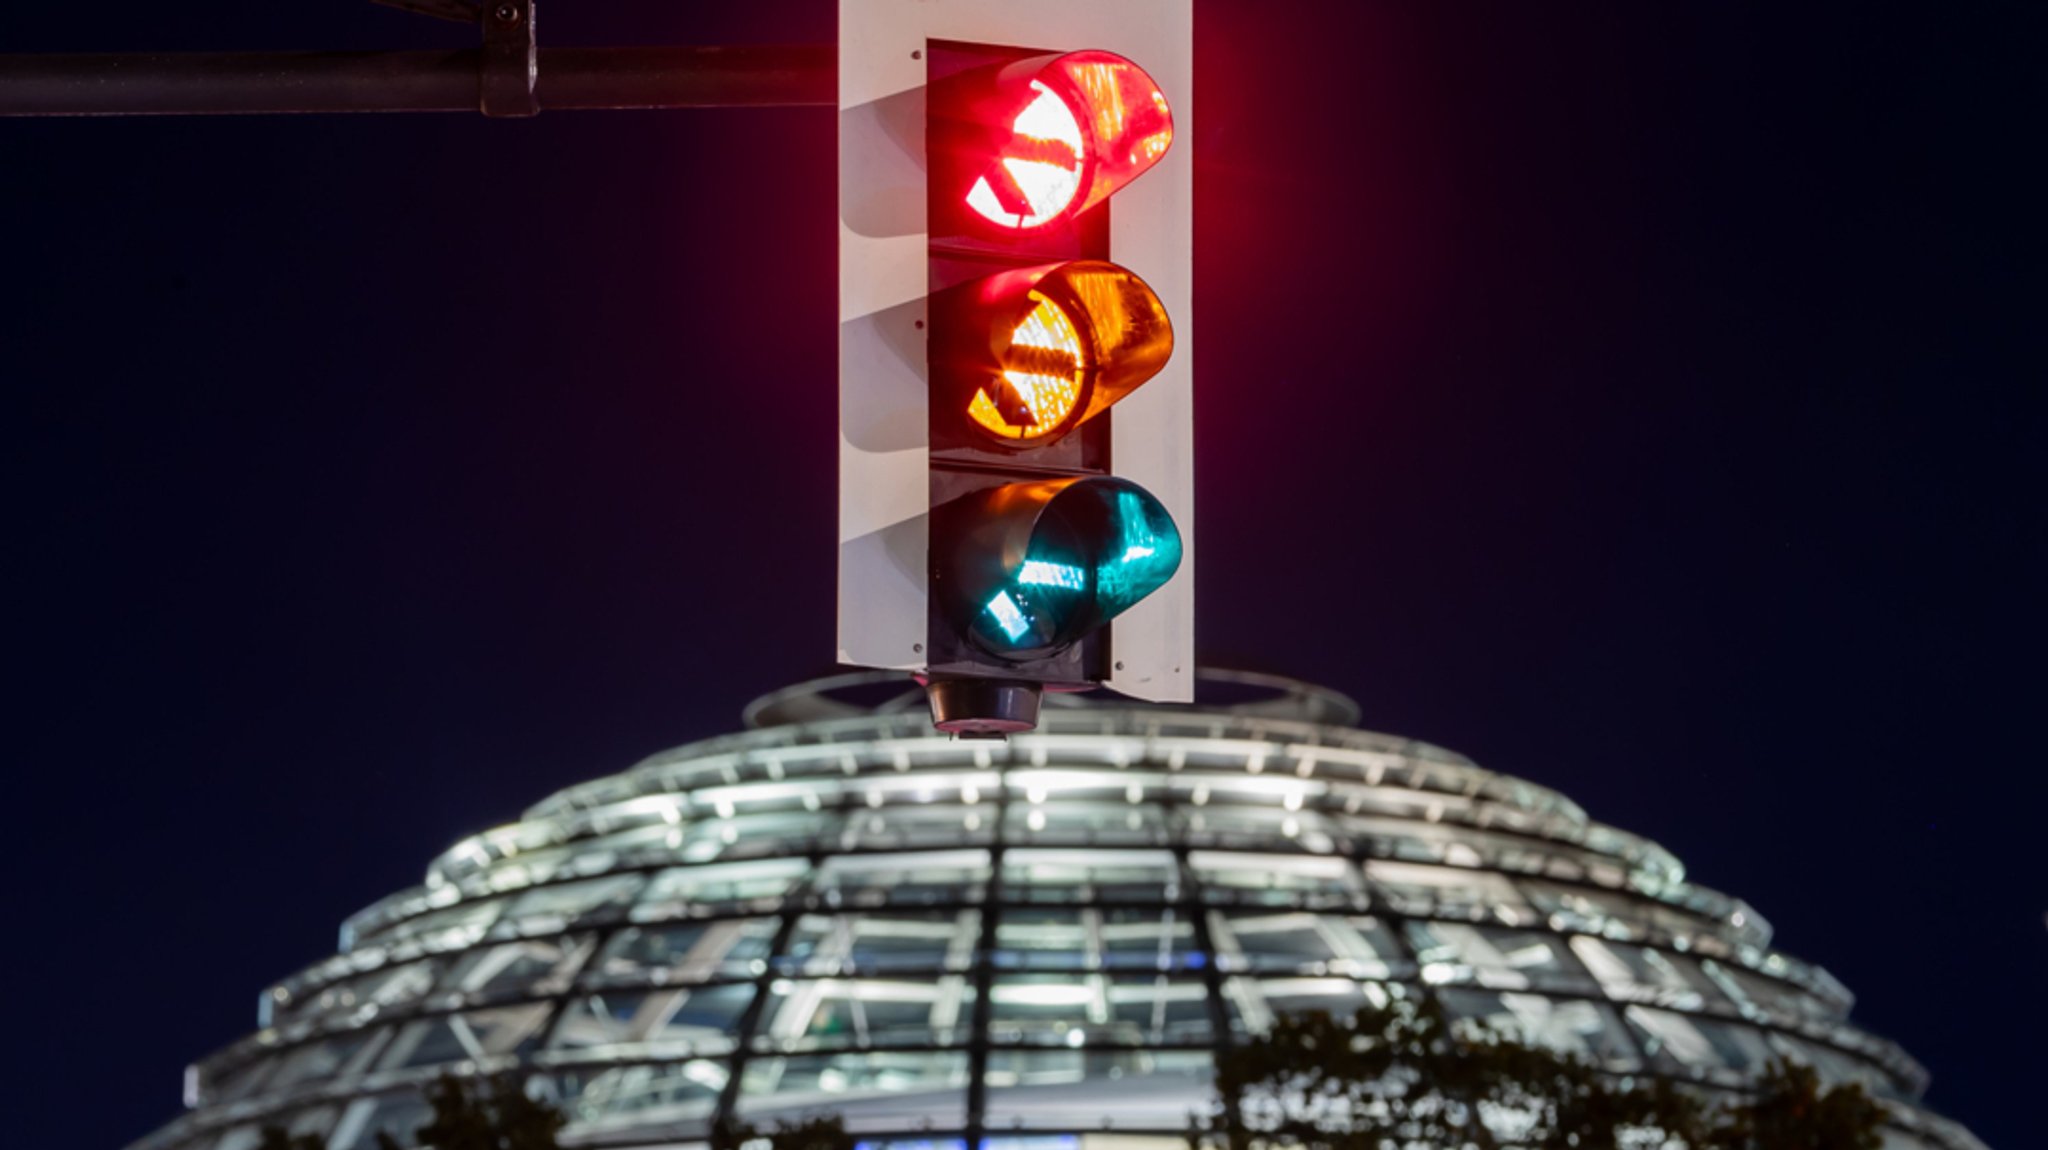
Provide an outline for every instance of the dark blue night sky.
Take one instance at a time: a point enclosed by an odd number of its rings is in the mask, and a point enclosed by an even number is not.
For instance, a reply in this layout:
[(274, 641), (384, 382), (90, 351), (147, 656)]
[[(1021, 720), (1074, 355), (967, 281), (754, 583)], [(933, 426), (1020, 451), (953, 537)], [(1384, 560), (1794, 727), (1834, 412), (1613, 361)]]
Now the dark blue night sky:
[[(1933, 1103), (2003, 1150), (2035, 1144), (2048, 985), (2041, 728), (2044, 547), (2039, 118), (2048, 9), (2024, 3), (1469, 5), (1199, 0), (1195, 106), (1199, 644), (1206, 660), (1316, 678), (1359, 698), (1371, 727), (1422, 737), (1566, 792), (1597, 818), (1652, 837), (1776, 923), (1783, 947), (1830, 969), (1860, 995), (1856, 1018), (1929, 1064)], [(9, 796), (17, 861), (4, 954), (18, 1087), (9, 1146), (119, 1146), (177, 1111), (181, 1066), (249, 1029), (259, 988), (331, 950), (342, 917), (419, 877), (430, 856), (559, 787), (733, 725), (745, 699), (830, 664), (835, 550), (834, 121), (828, 110), (544, 114), (0, 123), (0, 378), (6, 450)], [(350, 0), (112, 3), (0, 7), (0, 51), (463, 46), (471, 32)], [(832, 2), (551, 0), (540, 27), (550, 43), (830, 42)]]

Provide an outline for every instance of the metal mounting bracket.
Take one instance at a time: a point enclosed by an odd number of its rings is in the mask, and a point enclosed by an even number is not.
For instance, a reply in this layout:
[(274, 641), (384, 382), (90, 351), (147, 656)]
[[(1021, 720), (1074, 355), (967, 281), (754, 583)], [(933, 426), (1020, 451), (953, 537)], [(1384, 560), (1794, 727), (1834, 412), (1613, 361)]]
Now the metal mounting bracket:
[(507, 118), (532, 117), (541, 110), (537, 94), (539, 59), (536, 30), (536, 0), (372, 0), (377, 4), (442, 20), (476, 24), (481, 31), (482, 45), (479, 67), (478, 107), (485, 116)]
[(479, 106), (483, 114), (490, 117), (532, 117), (541, 109), (536, 93), (539, 63), (535, 26), (535, 0), (496, 0), (483, 6), (480, 14), (483, 42), (479, 81), (480, 93)]

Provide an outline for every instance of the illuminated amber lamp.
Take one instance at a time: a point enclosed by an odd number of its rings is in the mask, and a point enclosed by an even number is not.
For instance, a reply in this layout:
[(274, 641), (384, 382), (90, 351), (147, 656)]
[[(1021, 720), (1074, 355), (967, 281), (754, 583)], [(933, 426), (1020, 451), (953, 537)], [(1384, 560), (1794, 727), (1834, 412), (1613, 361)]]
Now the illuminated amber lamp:
[(952, 398), (977, 433), (1007, 448), (1030, 448), (1058, 440), (1156, 375), (1173, 352), (1173, 328), (1163, 304), (1138, 275), (1107, 261), (1079, 260), (996, 273), (949, 293), (934, 306), (949, 313), (936, 327), (940, 342), (932, 351), (958, 392)]

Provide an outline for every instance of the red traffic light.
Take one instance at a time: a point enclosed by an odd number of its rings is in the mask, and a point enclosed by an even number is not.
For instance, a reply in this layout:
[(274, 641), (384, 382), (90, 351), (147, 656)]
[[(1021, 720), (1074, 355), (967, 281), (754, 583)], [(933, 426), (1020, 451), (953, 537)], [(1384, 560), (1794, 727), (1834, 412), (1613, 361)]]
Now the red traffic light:
[(1172, 113), (1161, 90), (1141, 67), (1110, 51), (1092, 50), (1026, 58), (964, 80), (951, 90), (960, 106), (937, 110), (940, 118), (961, 121), (967, 137), (957, 145), (957, 195), (982, 226), (999, 233), (1032, 232), (1067, 221), (1095, 206), (1150, 168), (1166, 153), (1173, 139)]

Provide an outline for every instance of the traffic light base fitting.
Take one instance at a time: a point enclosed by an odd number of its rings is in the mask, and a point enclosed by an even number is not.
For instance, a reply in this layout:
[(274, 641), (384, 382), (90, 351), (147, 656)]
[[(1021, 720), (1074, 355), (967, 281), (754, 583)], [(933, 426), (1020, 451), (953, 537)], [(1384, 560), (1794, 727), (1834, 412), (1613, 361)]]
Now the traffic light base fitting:
[(968, 738), (1000, 738), (1010, 734), (1028, 732), (1036, 727), (1043, 689), (1037, 682), (966, 677), (962, 678), (935, 678), (923, 680), (934, 725), (938, 730)]

